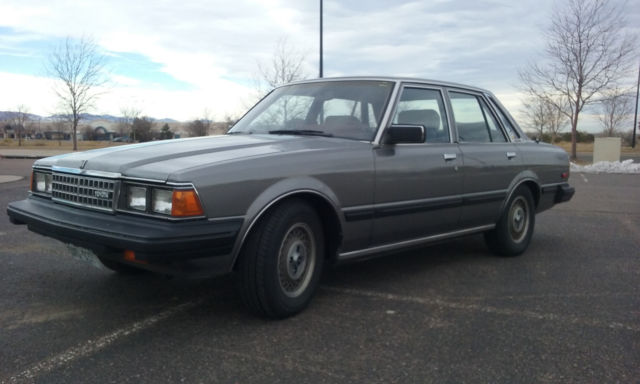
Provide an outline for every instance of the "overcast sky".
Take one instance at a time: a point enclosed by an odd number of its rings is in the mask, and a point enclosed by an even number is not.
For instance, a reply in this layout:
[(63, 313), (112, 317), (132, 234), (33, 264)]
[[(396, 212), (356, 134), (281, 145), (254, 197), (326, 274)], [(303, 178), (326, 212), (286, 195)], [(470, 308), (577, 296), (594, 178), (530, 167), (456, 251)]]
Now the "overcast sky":
[[(217, 118), (242, 113), (251, 100), (259, 63), (269, 61), (279, 39), (286, 38), (290, 46), (306, 55), (305, 68), (308, 77), (318, 77), (318, 0), (208, 0), (204, 1), (118, 0), (1, 0), (0, 5), (0, 110), (14, 110), (19, 103), (28, 106), (31, 112), (46, 115), (57, 112), (57, 102), (43, 68), (47, 55), (66, 37), (92, 36), (109, 58), (112, 80), (109, 91), (100, 99), (92, 112), (118, 115), (122, 107), (135, 107), (147, 115), (158, 118), (168, 117), (183, 120), (198, 118), (206, 108)], [(515, 115), (519, 111), (518, 72), (528, 61), (536, 60), (544, 45), (543, 31), (553, 10), (553, 0), (434, 0), (430, 1), (372, 0), (346, 1), (324, 0), (324, 76), (365, 75), (401, 75), (459, 82), (487, 88), (494, 92)], [(640, 25), (640, 5), (634, 0), (627, 5), (630, 25)]]

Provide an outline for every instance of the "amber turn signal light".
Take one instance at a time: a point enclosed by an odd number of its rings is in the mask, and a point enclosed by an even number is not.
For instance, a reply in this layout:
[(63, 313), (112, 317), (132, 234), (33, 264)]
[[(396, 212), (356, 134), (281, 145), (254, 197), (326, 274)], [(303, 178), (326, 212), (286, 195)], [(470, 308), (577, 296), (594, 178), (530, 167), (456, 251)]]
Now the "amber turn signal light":
[(202, 216), (204, 213), (198, 197), (195, 190), (173, 190), (171, 215), (176, 217)]
[(136, 256), (135, 252), (131, 250), (126, 250), (123, 252), (124, 260), (131, 262), (142, 264), (147, 264), (147, 262), (146, 261), (137, 259)]

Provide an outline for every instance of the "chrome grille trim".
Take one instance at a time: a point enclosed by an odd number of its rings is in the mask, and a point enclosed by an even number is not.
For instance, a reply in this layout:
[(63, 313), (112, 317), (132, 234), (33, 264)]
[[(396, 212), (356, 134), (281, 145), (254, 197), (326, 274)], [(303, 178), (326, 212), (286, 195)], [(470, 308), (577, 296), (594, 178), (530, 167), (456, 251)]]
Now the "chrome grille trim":
[(106, 179), (75, 174), (53, 172), (52, 187), (52, 199), (57, 202), (103, 211), (114, 212), (116, 199), (117, 181), (112, 179)]

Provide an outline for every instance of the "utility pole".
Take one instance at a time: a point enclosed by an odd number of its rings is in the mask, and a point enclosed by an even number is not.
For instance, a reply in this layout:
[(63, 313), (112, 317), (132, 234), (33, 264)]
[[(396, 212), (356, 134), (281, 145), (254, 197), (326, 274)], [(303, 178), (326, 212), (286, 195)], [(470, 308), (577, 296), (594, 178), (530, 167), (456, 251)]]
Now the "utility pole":
[(323, 78), (323, 0), (319, 0), (320, 13), (319, 28), (319, 78)]
[(637, 87), (636, 98), (634, 120), (632, 138), (632, 145), (631, 143), (632, 148), (635, 148), (636, 140), (636, 131), (638, 123), (638, 106), (640, 91), (640, 64), (639, 66), (638, 76)]

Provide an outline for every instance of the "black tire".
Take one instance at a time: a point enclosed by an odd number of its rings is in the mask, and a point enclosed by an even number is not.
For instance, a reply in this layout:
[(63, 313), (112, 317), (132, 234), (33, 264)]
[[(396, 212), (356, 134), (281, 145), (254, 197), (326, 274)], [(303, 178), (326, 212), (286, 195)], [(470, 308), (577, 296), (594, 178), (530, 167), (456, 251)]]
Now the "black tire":
[(501, 256), (516, 256), (522, 254), (527, 248), (529, 244), (534, 230), (535, 222), (535, 207), (533, 197), (529, 188), (525, 186), (520, 186), (514, 192), (509, 200), (494, 229), (485, 233), (485, 240), (488, 247), (491, 251)]
[(140, 274), (144, 272), (144, 270), (122, 263), (106, 258), (102, 256), (98, 256), (98, 258), (104, 267), (119, 274), (126, 275), (135, 275)]
[(238, 260), (238, 275), (236, 279), (241, 298), (249, 310), (258, 315), (271, 318), (284, 318), (299, 313), (307, 306), (315, 293), (321, 274), (324, 258), (324, 236), (321, 222), (316, 213), (309, 205), (300, 200), (293, 200), (285, 202), (268, 212), (259, 222), (249, 235)]

